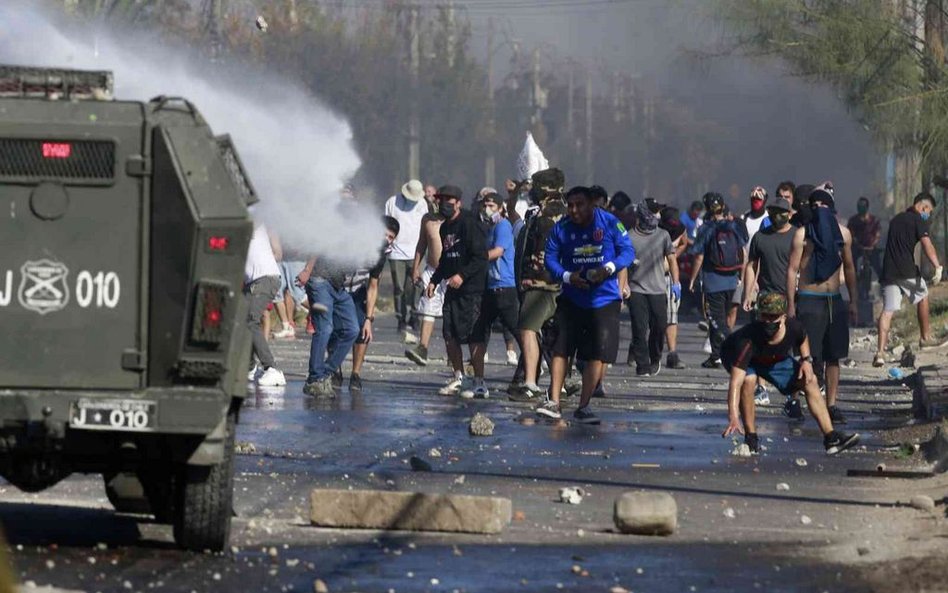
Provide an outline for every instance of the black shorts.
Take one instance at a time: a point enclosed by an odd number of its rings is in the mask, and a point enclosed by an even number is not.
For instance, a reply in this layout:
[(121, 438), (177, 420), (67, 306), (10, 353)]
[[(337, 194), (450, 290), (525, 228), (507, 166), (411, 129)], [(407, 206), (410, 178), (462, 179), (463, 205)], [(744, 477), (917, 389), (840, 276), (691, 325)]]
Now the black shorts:
[(492, 327), (495, 321), (499, 320), (503, 328), (512, 333), (516, 334), (519, 315), (520, 302), (516, 288), (487, 289), (484, 294), (480, 313), (471, 335), (471, 343), (487, 343), (490, 339)]
[(446, 293), (442, 312), (443, 320), (443, 335), (446, 340), (452, 340), (461, 344), (473, 343), (475, 325), (480, 315), (483, 293), (462, 293), (449, 288)]
[(367, 316), (367, 288), (363, 286), (351, 294), (355, 305), (356, 315), (358, 326), (358, 336), (355, 342), (357, 344), (365, 344), (366, 342), (363, 337), (363, 329)]
[(562, 296), (558, 298), (555, 319), (557, 330), (556, 340), (552, 347), (554, 355), (570, 357), (575, 354), (579, 360), (613, 363), (617, 360), (619, 337), (619, 317), (621, 302), (617, 300), (599, 308), (587, 309), (577, 306), (567, 298)]
[(837, 362), (848, 357), (849, 351), (849, 323), (847, 306), (840, 294), (817, 296), (804, 293), (797, 296), (796, 312), (797, 318), (803, 321), (806, 328), (812, 357), (818, 362)]

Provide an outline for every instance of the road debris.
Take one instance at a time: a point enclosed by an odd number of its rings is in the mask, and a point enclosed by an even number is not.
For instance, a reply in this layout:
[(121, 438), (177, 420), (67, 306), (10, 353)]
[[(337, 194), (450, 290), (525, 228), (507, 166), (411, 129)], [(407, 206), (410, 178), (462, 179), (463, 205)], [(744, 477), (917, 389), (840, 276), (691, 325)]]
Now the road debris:
[(728, 507), (724, 509), (723, 514), (726, 518), (730, 519), (734, 519), (736, 517), (736, 513), (734, 509), (730, 507)]
[(805, 515), (801, 515), (800, 520), (800, 522), (804, 525), (809, 525), (812, 523), (812, 519), (809, 516)]
[(413, 471), (425, 472), (429, 472), (433, 469), (430, 463), (419, 457), (415, 456), (411, 456), (409, 460), (409, 465)]
[(911, 498), (909, 502), (910, 506), (916, 509), (929, 512), (934, 512), (935, 508), (935, 502), (930, 496), (924, 495), (916, 495)]
[(732, 450), (731, 453), (732, 456), (743, 457), (751, 457), (752, 454), (748, 444), (744, 443), (741, 443)]
[(805, 467), (809, 464), (805, 458), (798, 458), (795, 460), (795, 464), (799, 467)]
[(559, 491), (559, 501), (568, 504), (577, 505), (581, 503), (585, 495), (584, 490), (580, 487), (562, 487)]
[(258, 15), (255, 20), (255, 24), (258, 29), (259, 30), (264, 33), (268, 32), (269, 27), (268, 23), (263, 15)]
[(781, 482), (776, 485), (776, 490), (779, 491), (789, 491), (790, 487), (788, 483)]
[(469, 431), (472, 436), (490, 436), (493, 434), (494, 424), (488, 417), (480, 413), (476, 413), (470, 422)]
[(614, 524), (620, 532), (642, 535), (671, 535), (677, 527), (677, 520), (678, 508), (675, 500), (670, 494), (663, 492), (626, 492), (616, 499), (614, 507)]
[(329, 593), (329, 589), (325, 582), (320, 579), (316, 579), (313, 584), (313, 589), (314, 593)]

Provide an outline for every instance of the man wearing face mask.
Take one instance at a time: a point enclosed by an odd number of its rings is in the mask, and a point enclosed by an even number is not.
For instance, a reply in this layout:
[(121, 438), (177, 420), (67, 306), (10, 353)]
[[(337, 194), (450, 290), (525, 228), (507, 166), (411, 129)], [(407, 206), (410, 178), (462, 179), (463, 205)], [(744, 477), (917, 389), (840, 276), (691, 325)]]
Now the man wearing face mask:
[(668, 300), (665, 270), (666, 263), (670, 274), (672, 299), (680, 300), (681, 292), (674, 246), (668, 232), (660, 228), (658, 216), (644, 204), (637, 204), (635, 208), (635, 225), (629, 234), (636, 257), (628, 280), (631, 293), (628, 302), (632, 331), (632, 341), (629, 348), (628, 365), (636, 365), (636, 376), (656, 376), (660, 371), (669, 304)]
[[(721, 435), (725, 438), (733, 434), (744, 434), (744, 440), (753, 454), (760, 454), (760, 443), (756, 429), (754, 395), (759, 376), (772, 384), (782, 393), (788, 396), (802, 389), (806, 396), (809, 409), (824, 436), (824, 447), (828, 455), (834, 455), (857, 444), (859, 440), (859, 434), (847, 434), (834, 430), (832, 419), (815, 378), (807, 331), (802, 322), (787, 316), (787, 301), (783, 294), (769, 293), (759, 298), (758, 319), (738, 330), (726, 339), (722, 348), (723, 363), (730, 375), (728, 391), (728, 425)], [(793, 358), (793, 350), (800, 352), (799, 361)]]
[[(771, 221), (765, 208), (768, 196), (766, 190), (760, 186), (756, 186), (752, 191), (749, 199), (751, 208), (740, 217), (741, 225), (737, 228), (741, 230), (748, 246), (759, 231), (770, 227)], [(741, 279), (733, 296), (728, 312), (727, 325), (732, 329), (736, 325), (738, 310), (744, 301), (745, 285)], [(756, 291), (756, 287), (752, 284), (749, 288), (752, 294)]]
[(462, 397), (487, 398), (489, 393), (484, 383), (484, 361), (493, 323), (498, 319), (506, 331), (516, 336), (519, 311), (519, 305), (514, 272), (514, 238), (511, 224), (502, 214), (503, 207), (502, 200), (496, 192), (485, 194), (482, 202), (484, 215), (491, 225), (487, 249), (487, 257), (489, 264), (486, 289), (481, 306), (480, 314), (475, 324), (471, 339), (472, 357), (472, 365), (475, 369), (474, 384), (460, 393)]
[[(857, 307), (855, 299), (851, 300), (848, 309), (840, 292), (840, 266), (843, 270), (849, 295), (856, 295), (855, 271), (851, 253), (852, 238), (848, 229), (840, 225), (836, 219), (834, 198), (826, 183), (811, 192), (809, 198), (810, 223), (795, 231), (788, 268), (787, 289), (789, 316), (805, 319), (818, 379), (825, 385), (827, 402), (833, 422), (839, 424), (847, 422), (837, 405), (840, 369), (839, 361), (847, 357), (849, 350), (849, 318), (855, 319)], [(796, 412), (785, 408), (788, 415), (797, 416)], [(794, 399), (787, 405), (792, 407)]]
[[(419, 343), (412, 348), (405, 350), (405, 356), (420, 366), (426, 366), (428, 362), (428, 352), (436, 320), (442, 317), (442, 311), (447, 282), (442, 280), (430, 298), (425, 289), (434, 273), (440, 260), (442, 249), (440, 234), (440, 228), (445, 218), (436, 210), (423, 218), (415, 249), (415, 253), (412, 270), (412, 280), (414, 285), (420, 288), (420, 295), (416, 307), (416, 312), (421, 321)], [(436, 209), (440, 209), (440, 200), (433, 194), (432, 203)]]
[(755, 234), (750, 244), (748, 260), (744, 273), (743, 309), (748, 312), (753, 311), (755, 299), (770, 293), (787, 294), (787, 272), (794, 234), (790, 223), (791, 207), (790, 202), (784, 198), (779, 198), (771, 206), (766, 207), (772, 225)]
[(902, 297), (908, 297), (917, 307), (917, 316), (920, 332), (920, 347), (927, 348), (941, 345), (933, 337), (929, 321), (929, 309), (927, 285), (914, 259), (915, 244), (921, 243), (922, 250), (935, 269), (932, 284), (940, 283), (943, 272), (936, 251), (929, 235), (931, 214), (935, 207), (935, 200), (930, 194), (921, 193), (916, 196), (912, 207), (896, 216), (890, 221), (884, 257), (882, 278), (884, 309), (878, 321), (878, 349), (873, 361), (873, 366), (880, 367), (885, 364), (884, 354), (892, 317), (901, 307)]
[[(427, 295), (432, 298), (442, 280), (447, 281), (443, 310), (443, 333), (448, 357), (454, 371), (454, 377), (438, 392), (443, 395), (453, 395), (472, 388), (463, 373), (463, 363), (462, 344), (472, 344), (474, 325), (479, 316), (486, 282), (487, 265), (485, 240), (476, 215), (461, 209), (462, 191), (455, 186), (446, 185), (439, 188), (437, 196), (440, 202), (439, 210), (444, 220), (439, 231), (442, 244), (442, 253), (436, 270), (426, 288)], [(483, 368), (474, 367), (475, 375), (483, 377)]]

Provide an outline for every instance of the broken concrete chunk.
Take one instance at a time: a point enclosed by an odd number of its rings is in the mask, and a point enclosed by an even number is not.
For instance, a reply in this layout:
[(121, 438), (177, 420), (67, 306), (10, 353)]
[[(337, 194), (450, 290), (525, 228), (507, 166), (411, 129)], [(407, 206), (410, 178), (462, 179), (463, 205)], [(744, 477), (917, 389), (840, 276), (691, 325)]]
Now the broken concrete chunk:
[(471, 420), (469, 427), (470, 434), (474, 436), (490, 436), (493, 434), (494, 424), (488, 417), (478, 412)]
[(911, 498), (909, 504), (916, 509), (929, 512), (934, 512), (935, 508), (935, 503), (933, 499), (926, 495), (916, 495)]
[(670, 494), (662, 492), (640, 492), (625, 492), (615, 501), (614, 512), (614, 522), (619, 532), (643, 535), (668, 535), (673, 534), (677, 526), (677, 505), (674, 499)]
[(492, 534), (501, 532), (512, 519), (512, 503), (507, 498), (460, 495), (445, 495), (392, 491), (316, 489), (311, 492), (310, 519), (313, 525), (325, 527), (478, 533)]

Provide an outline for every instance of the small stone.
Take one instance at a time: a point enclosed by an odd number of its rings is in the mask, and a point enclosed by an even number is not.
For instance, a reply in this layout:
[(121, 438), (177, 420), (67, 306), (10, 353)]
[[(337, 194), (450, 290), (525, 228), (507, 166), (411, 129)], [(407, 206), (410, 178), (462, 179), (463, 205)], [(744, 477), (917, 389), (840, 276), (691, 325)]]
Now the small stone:
[(212, 575), (213, 580), (218, 581), (222, 580), (220, 579), (222, 578), (220, 573), (216, 572)]
[(267, 554), (271, 557), (277, 557), (279, 553), (276, 547), (271, 547), (267, 550)]
[(627, 533), (643, 535), (670, 535), (677, 529), (677, 505), (675, 500), (670, 494), (663, 492), (639, 492), (626, 492), (616, 499), (614, 506), (614, 522), (617, 529), (622, 533)]
[(469, 431), (472, 436), (492, 436), (494, 429), (494, 423), (486, 416), (480, 413), (478, 413), (470, 420)]
[(809, 464), (805, 458), (798, 458), (795, 460), (795, 464), (799, 467), (805, 467)]
[(55, 562), (52, 560), (46, 560), (45, 564), (47, 569), (51, 570), (55, 568)]
[(912, 497), (909, 504), (916, 509), (929, 512), (934, 512), (935, 508), (935, 503), (933, 499), (926, 495), (917, 495)]
[(535, 418), (528, 416), (524, 416), (526, 417), (522, 417), (519, 421), (521, 425), (526, 426), (533, 426), (537, 423), (536, 422)]
[(329, 593), (329, 590), (325, 582), (320, 579), (315, 579), (313, 586), (314, 593)]
[(735, 447), (731, 452), (731, 456), (744, 457), (751, 457), (751, 451), (748, 444), (743, 443)]
[(573, 565), (571, 568), (571, 572), (574, 574), (580, 574), (582, 571), (582, 567), (578, 565)]
[(620, 586), (617, 585), (610, 588), (610, 593), (628, 593), (630, 592), (626, 589)]
[(870, 549), (866, 546), (859, 546), (861, 547), (857, 547), (857, 552), (859, 556), (865, 556), (869, 554), (870, 553)]
[(437, 448), (431, 448), (428, 453), (428, 456), (434, 458), (440, 458), (442, 455), (441, 451)]
[(440, 583), (439, 579), (435, 578), (431, 578), (430, 580), (430, 584), (433, 586), (438, 586)]
[(776, 485), (776, 490), (779, 491), (788, 491), (791, 489), (790, 488), (789, 484), (781, 482)]
[(812, 519), (809, 516), (805, 515), (801, 515), (800, 520), (803, 525), (809, 525), (812, 523)]
[(465, 475), (460, 475), (454, 479), (454, 484), (463, 485), (465, 482)]
[(736, 513), (734, 509), (730, 507), (724, 509), (723, 514), (726, 518), (730, 519), (734, 519), (736, 517)]

